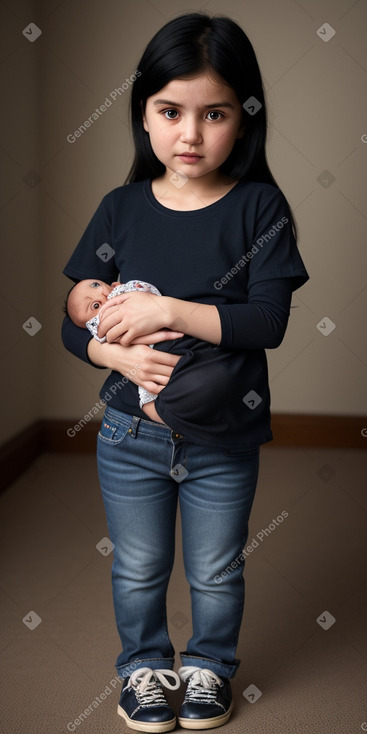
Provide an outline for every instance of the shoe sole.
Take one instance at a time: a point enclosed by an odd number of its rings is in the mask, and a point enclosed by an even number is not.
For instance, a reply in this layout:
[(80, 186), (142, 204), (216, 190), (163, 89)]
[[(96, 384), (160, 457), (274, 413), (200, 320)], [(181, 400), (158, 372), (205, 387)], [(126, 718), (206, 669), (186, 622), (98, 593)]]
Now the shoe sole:
[(126, 721), (127, 726), (138, 731), (147, 732), (154, 732), (158, 733), (171, 731), (175, 728), (176, 724), (176, 717), (168, 721), (164, 722), (139, 722), (132, 719), (128, 716), (122, 707), (118, 705), (117, 711), (120, 716)]
[(232, 712), (234, 706), (234, 702), (232, 701), (229, 708), (227, 712), (226, 712), (220, 716), (204, 719), (193, 719), (178, 717), (178, 722), (180, 726), (184, 728), (196, 730), (203, 729), (208, 729), (218, 727), (226, 723), (229, 719)]

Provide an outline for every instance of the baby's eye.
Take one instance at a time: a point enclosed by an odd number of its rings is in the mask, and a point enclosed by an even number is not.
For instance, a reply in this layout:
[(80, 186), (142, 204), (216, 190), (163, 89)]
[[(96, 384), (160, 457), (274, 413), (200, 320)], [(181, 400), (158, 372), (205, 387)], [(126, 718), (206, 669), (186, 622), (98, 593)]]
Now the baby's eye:
[(94, 283), (93, 281), (90, 285), (90, 287), (95, 288), (100, 287), (100, 283), (96, 281)]
[(100, 303), (98, 302), (94, 302), (92, 305), (92, 309), (97, 310), (100, 308)]

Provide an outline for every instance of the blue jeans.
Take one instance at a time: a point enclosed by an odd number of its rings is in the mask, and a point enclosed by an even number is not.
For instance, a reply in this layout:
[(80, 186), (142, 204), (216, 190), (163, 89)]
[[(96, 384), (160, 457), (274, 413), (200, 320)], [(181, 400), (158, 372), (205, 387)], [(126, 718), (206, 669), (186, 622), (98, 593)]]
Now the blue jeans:
[(116, 662), (117, 673), (123, 678), (139, 667), (173, 669), (175, 651), (169, 637), (166, 613), (166, 593), (174, 561), (176, 512), (179, 499), (182, 523), (183, 553), (186, 576), (191, 592), (193, 634), (181, 656), (182, 664), (208, 668), (220, 676), (233, 677), (240, 663), (235, 657), (244, 604), (243, 555), (242, 551), (248, 536), (248, 521), (254, 497), (258, 474), (259, 448), (235, 454), (191, 443), (165, 425), (138, 418), (107, 407), (98, 438), (97, 458), (100, 483), (111, 541), (115, 544), (112, 571), (113, 598), (117, 625), (123, 649)]

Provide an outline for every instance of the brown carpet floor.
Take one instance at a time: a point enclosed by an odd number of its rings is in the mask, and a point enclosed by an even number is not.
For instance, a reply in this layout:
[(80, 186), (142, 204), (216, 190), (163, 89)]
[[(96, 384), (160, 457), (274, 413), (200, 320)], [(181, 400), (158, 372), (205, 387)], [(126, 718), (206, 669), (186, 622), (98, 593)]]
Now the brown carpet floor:
[[(268, 529), (246, 561), (246, 606), (237, 655), (242, 661), (233, 683), (235, 709), (229, 722), (219, 730), (227, 734), (356, 734), (367, 730), (367, 572), (367, 454), (359, 451), (302, 449), (266, 447), (262, 451), (261, 472), (251, 520), (249, 542)], [(115, 626), (110, 583), (111, 555), (104, 557), (95, 547), (108, 534), (93, 456), (44, 454), (0, 497), (0, 522), (2, 563), (0, 585), (1, 629), (1, 731), (7, 734), (62, 734), (72, 730), (87, 734), (116, 734), (129, 731), (116, 712), (120, 686), (116, 681), (114, 663), (120, 648)], [(180, 528), (178, 516), (176, 558), (168, 595), (168, 615), (171, 638), (177, 652), (176, 671), (180, 664), (178, 651), (184, 649), (191, 632), (189, 592), (183, 571)], [(243, 693), (253, 685), (262, 693), (253, 703)], [(166, 695), (177, 710), (184, 689)], [(283, 510), (289, 514), (275, 529), (268, 526)], [(88, 706), (92, 712), (81, 720), (77, 719)]]

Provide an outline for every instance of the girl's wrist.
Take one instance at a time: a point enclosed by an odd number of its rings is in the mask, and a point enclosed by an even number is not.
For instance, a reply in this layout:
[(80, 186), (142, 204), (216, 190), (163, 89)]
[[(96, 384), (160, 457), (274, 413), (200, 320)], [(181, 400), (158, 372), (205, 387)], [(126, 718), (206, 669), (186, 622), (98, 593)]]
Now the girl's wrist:
[(215, 305), (205, 304), (178, 299), (170, 297), (164, 297), (163, 308), (167, 318), (166, 325), (168, 328), (183, 332), (183, 333), (218, 345), (222, 339), (220, 318), (218, 310)]
[(114, 370), (117, 362), (116, 358), (122, 354), (116, 351), (117, 347), (121, 350), (127, 348), (117, 344), (101, 343), (92, 338), (88, 344), (87, 351), (90, 361), (94, 364), (101, 367), (105, 367), (109, 369)]
[(162, 303), (163, 309), (165, 316), (165, 323), (162, 325), (165, 327), (177, 331), (181, 331), (185, 332), (185, 329), (182, 328), (183, 322), (180, 306), (183, 303), (178, 299), (172, 297), (164, 296), (160, 299), (160, 303)]

